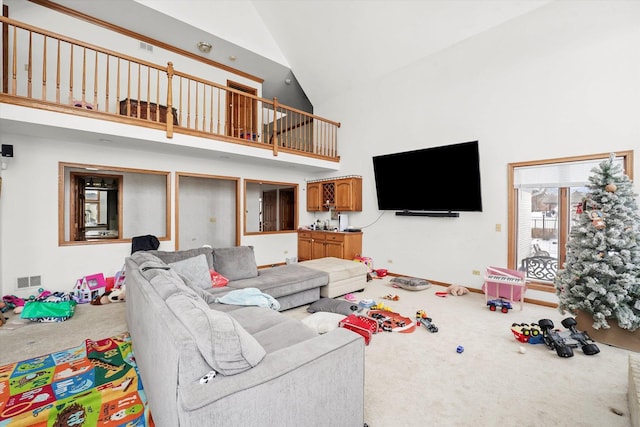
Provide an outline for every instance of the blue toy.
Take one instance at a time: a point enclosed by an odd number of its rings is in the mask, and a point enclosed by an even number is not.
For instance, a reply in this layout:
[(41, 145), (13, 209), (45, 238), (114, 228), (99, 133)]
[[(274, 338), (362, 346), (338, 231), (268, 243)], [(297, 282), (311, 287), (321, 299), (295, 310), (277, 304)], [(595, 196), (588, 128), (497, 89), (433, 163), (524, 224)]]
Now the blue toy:
[(499, 308), (504, 313), (508, 313), (508, 310), (512, 309), (512, 304), (508, 301), (501, 299), (488, 300), (487, 305), (491, 311), (495, 311)]
[(463, 352), (464, 351), (464, 347), (460, 345), (456, 348), (457, 353), (459, 353), (459, 354)]

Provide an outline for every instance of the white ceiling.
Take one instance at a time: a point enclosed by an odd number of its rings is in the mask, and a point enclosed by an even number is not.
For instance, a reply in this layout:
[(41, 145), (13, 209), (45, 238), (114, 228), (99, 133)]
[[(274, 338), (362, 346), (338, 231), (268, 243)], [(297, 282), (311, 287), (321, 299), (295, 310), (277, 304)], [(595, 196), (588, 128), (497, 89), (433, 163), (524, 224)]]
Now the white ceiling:
[[(556, 0), (117, 0), (55, 0), (53, 1), (183, 48), (194, 50), (196, 42), (210, 35), (215, 42), (210, 58), (247, 72), (256, 73), (252, 68), (260, 67), (266, 84), (273, 84), (269, 78), (283, 84), (269, 92), (285, 91), (284, 81), (287, 76), (276, 70), (290, 68), (311, 103), (317, 105), (363, 82), (370, 82), (542, 6)], [(245, 56), (244, 50), (259, 54), (264, 60), (259, 64)], [(234, 44), (231, 48), (216, 40), (221, 39)], [(231, 54), (238, 57), (232, 63), (228, 59)]]
[(256, 0), (252, 2), (314, 106), (361, 83), (373, 81), (389, 73), (404, 67), (548, 3), (550, 0), (396, 0), (392, 1), (320, 0)]

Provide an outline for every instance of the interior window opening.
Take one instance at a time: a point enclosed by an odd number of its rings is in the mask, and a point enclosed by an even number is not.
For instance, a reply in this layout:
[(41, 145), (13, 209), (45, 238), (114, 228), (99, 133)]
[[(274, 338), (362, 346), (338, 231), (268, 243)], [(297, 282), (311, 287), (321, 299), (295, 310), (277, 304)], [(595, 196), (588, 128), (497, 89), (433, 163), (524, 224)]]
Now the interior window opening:
[(263, 233), (286, 232), (297, 230), (297, 200), (298, 188), (297, 184), (272, 182), (252, 180), (245, 180), (245, 234)]
[(169, 205), (170, 173), (166, 172), (68, 163), (59, 163), (59, 245), (66, 245), (96, 243), (121, 242), (141, 235), (153, 235), (162, 240), (170, 239), (170, 222)]

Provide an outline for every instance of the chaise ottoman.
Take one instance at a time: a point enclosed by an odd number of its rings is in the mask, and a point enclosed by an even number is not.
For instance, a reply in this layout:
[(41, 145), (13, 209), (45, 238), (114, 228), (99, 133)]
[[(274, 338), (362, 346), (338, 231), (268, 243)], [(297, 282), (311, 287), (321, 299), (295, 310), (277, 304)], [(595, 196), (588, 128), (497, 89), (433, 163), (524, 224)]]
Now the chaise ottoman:
[(301, 261), (299, 264), (308, 268), (322, 271), (329, 274), (329, 283), (320, 288), (320, 296), (330, 298), (343, 295), (351, 292), (363, 290), (366, 286), (368, 269), (366, 265), (360, 262), (333, 257), (326, 257), (317, 259), (305, 261)]

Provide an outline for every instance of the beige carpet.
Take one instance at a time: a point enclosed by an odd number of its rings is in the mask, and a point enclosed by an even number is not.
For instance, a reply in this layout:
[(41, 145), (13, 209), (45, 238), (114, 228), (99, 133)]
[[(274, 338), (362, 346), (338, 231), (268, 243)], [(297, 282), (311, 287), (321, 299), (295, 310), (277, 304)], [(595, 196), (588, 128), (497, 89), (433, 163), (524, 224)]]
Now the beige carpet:
[[(392, 288), (386, 279), (369, 282), (364, 292), (354, 294), (359, 298), (371, 298), (384, 302), (396, 311), (411, 317), (420, 309), (425, 310), (439, 328), (439, 333), (430, 333), (423, 326), (411, 334), (383, 332), (374, 335), (370, 345), (366, 347), (365, 420), (370, 427), (415, 426), (612, 426), (630, 426), (627, 402), (628, 378), (628, 356), (633, 352), (599, 344), (601, 353), (587, 357), (577, 348), (573, 358), (562, 359), (543, 345), (522, 344), (516, 341), (510, 331), (512, 322), (536, 322), (542, 318), (550, 318), (559, 328), (563, 317), (556, 309), (526, 304), (523, 311), (515, 309), (506, 314), (488, 311), (482, 295), (474, 293), (459, 297), (437, 297), (434, 292), (444, 290), (437, 286), (418, 292)], [(86, 338), (103, 338), (126, 330), (123, 304), (110, 304), (105, 306), (80, 305), (74, 318), (59, 324), (25, 324), (13, 314), (7, 325), (0, 327), (0, 365), (44, 354), (72, 346)], [(306, 306), (283, 312), (295, 318), (307, 317)], [(400, 301), (387, 301), (379, 298), (388, 294), (398, 294)], [(455, 352), (458, 345), (464, 346), (464, 353)], [(521, 345), (527, 350), (523, 355), (518, 351)]]

